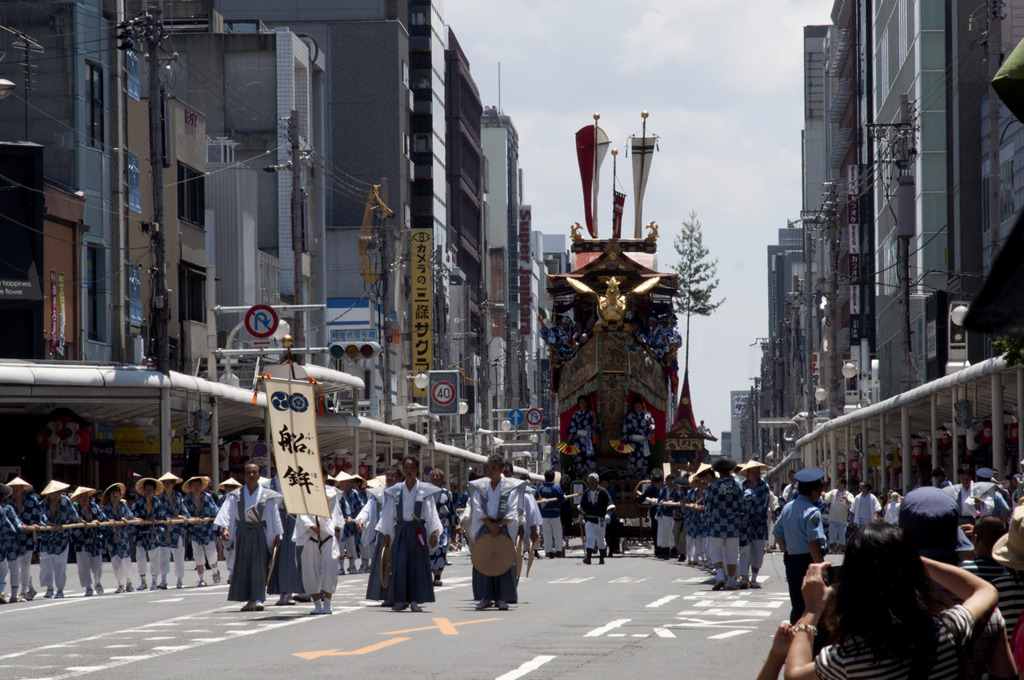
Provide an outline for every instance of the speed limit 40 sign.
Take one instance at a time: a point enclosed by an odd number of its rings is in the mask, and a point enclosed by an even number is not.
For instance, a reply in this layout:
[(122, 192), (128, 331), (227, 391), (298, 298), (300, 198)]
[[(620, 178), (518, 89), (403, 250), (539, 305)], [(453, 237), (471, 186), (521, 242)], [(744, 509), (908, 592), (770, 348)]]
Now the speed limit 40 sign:
[(432, 415), (458, 415), (460, 398), (459, 389), (459, 371), (429, 371), (428, 404), (428, 413)]

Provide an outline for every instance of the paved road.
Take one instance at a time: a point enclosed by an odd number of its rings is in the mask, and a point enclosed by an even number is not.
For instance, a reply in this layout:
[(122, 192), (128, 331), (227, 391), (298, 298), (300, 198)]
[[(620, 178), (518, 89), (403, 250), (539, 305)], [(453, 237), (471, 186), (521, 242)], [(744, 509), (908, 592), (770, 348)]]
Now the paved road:
[[(311, 606), (269, 607), (262, 613), (240, 613), (236, 603), (226, 603), (226, 585), (117, 595), (84, 597), (72, 565), (65, 599), (0, 606), (0, 678), (10, 680), (78, 678), (179, 678), (190, 675), (206, 677), (290, 677), (333, 678), (354, 673), (365, 680), (384, 670), (393, 678), (482, 679), (605, 678), (678, 672), (694, 678), (754, 678), (767, 652), (777, 623), (789, 614), (781, 555), (767, 555), (761, 590), (712, 592), (701, 570), (632, 553), (602, 565), (582, 565), (578, 549), (564, 559), (535, 561), (531, 577), (521, 582), (520, 603), (507, 612), (473, 610), (468, 553), (455, 554), (436, 599), (422, 614), (390, 612), (363, 600), (367, 576), (341, 576), (333, 616), (308, 616)], [(186, 584), (194, 583), (195, 574), (186, 572)]]

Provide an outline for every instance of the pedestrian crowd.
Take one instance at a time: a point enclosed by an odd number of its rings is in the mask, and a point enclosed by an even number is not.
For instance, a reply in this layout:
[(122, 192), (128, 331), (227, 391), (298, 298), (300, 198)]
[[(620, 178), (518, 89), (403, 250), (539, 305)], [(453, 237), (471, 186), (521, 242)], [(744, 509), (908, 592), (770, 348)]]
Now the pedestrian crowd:
[(779, 499), (783, 504), (772, 534), (785, 555), (786, 572), (792, 606), (789, 621), (780, 624), (759, 678), (805, 679), (810, 678), (1024, 678), (1024, 605), (1024, 513), (1018, 477), (1000, 481), (994, 469), (963, 464), (958, 469), (958, 482), (952, 484), (941, 467), (932, 471), (933, 484), (912, 489), (903, 496), (892, 490), (880, 500), (867, 482), (859, 482), (856, 496), (846, 489), (846, 480), (841, 478), (825, 493), (823, 471), (813, 468), (797, 471)]

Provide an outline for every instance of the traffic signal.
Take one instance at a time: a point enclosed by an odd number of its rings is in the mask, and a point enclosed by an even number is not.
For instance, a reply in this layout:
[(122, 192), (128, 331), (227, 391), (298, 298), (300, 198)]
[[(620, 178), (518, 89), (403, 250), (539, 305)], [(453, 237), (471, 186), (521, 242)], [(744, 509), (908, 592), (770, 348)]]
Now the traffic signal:
[(337, 359), (351, 358), (350, 359), (364, 358), (368, 359), (374, 357), (380, 350), (380, 346), (377, 342), (357, 343), (334, 342), (329, 345), (329, 352), (332, 358)]

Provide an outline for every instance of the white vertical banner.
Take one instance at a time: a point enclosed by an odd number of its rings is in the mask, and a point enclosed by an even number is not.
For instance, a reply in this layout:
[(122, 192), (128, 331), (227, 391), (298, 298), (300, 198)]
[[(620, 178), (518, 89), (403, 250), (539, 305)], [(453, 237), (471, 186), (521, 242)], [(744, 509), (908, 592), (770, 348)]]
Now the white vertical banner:
[(267, 377), (265, 381), (268, 409), (274, 459), (286, 508), (289, 514), (307, 514), (327, 517), (331, 516), (325, 490), (317, 439), (316, 424), (316, 406), (313, 385), (306, 381), (274, 378)]

